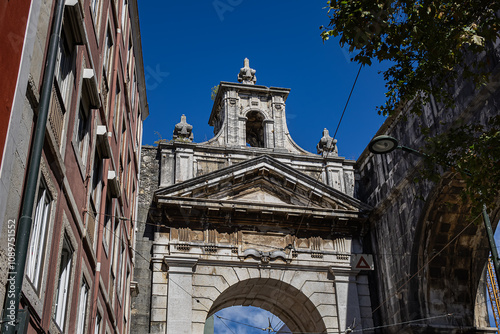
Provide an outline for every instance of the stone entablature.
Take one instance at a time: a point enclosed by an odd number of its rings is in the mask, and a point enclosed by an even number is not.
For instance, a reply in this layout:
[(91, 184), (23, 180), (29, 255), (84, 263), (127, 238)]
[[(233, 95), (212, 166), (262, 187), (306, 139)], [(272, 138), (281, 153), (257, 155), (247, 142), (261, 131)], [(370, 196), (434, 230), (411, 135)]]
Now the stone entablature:
[(352, 237), (347, 236), (325, 239), (321, 237), (295, 238), (289, 234), (276, 232), (272, 233), (267, 233), (255, 231), (237, 231), (232, 233), (220, 232), (214, 229), (198, 230), (193, 230), (189, 228), (171, 228), (169, 232), (159, 232), (155, 235), (154, 252), (156, 254), (183, 256), (192, 256), (203, 259), (230, 261), (237, 263), (247, 262), (264, 265), (276, 263), (285, 264), (304, 265), (312, 267), (317, 266), (331, 266), (337, 268), (352, 269), (351, 252), (360, 253), (361, 247), (352, 243)]

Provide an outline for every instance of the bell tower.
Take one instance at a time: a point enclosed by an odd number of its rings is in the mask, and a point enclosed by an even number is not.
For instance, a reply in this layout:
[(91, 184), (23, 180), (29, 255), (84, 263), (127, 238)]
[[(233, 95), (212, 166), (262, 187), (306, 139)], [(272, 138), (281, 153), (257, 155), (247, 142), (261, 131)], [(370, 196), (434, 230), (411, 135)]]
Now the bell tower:
[(269, 87), (256, 85), (256, 70), (250, 68), (249, 60), (245, 58), (244, 67), (240, 69), (238, 76), (239, 83), (221, 82), (215, 99), (209, 122), (214, 128), (214, 139), (210, 141), (211, 145), (230, 147), (251, 147), (268, 149), (269, 151), (295, 153), (307, 153), (291, 139), (286, 122), (285, 103), (290, 91), (288, 88)]

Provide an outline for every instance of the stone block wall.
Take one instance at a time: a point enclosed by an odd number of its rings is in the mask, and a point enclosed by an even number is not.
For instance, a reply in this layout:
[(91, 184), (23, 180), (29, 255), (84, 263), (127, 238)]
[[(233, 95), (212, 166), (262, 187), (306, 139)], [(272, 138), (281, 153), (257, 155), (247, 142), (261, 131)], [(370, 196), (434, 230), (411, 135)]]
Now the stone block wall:
[(137, 283), (139, 293), (134, 297), (132, 297), (132, 316), (134, 320), (131, 324), (131, 333), (146, 333), (145, 329), (150, 327), (151, 292), (152, 277), (151, 262), (151, 247), (157, 227), (154, 222), (148, 219), (148, 214), (152, 201), (152, 196), (154, 192), (158, 187), (159, 181), (159, 162), (158, 151), (156, 147), (148, 146), (143, 146), (142, 148), (140, 165), (141, 169), (139, 191), (139, 199), (137, 215), (137, 220), (142, 223), (136, 224), (136, 243), (135, 248), (137, 253), (142, 255), (136, 257), (133, 280)]

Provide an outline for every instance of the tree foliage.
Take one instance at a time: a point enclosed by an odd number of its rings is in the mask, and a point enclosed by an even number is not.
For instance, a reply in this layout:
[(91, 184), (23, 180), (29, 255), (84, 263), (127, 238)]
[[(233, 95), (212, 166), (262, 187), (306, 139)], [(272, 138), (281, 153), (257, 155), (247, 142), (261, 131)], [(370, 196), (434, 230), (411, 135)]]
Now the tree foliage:
[[(383, 73), (388, 87), (386, 104), (379, 107), (379, 112), (385, 115), (392, 113), (401, 102), (411, 101), (417, 113), (419, 106), (428, 102), (431, 94), (440, 102), (452, 104), (452, 100), (444, 86), (452, 86), (459, 76), (472, 79), (477, 85), (487, 82), (487, 56), (481, 60), (467, 63), (465, 58), (469, 53), (480, 54), (489, 47), (487, 41), (495, 40), (499, 36), (500, 20), (496, 14), (500, 9), (500, 2), (488, 0), (437, 1), (379, 0), (328, 0), (330, 22), (327, 27), (322, 27), (322, 38), (326, 40), (333, 36), (340, 36), (341, 47), (347, 44), (350, 52), (354, 52), (353, 60), (361, 64), (371, 65), (372, 60), (390, 61), (393, 65)], [(430, 85), (431, 80), (436, 84)]]
[(215, 101), (216, 96), (219, 88), (219, 85), (218, 85), (211, 87), (211, 100), (214, 101)]
[[(328, 2), (329, 25), (320, 27), (324, 42), (331, 37), (338, 37), (341, 47), (348, 46), (352, 56), (352, 60), (364, 65), (371, 65), (372, 61), (388, 61), (389, 67), (383, 74), (387, 88), (385, 104), (378, 107), (378, 113), (385, 115), (395, 114), (399, 107), (420, 115), (426, 104), (430, 103), (431, 95), (443, 110), (456, 107), (453, 95), (455, 83), (459, 80), (471, 80), (478, 88), (490, 81), (489, 72), (492, 67), (490, 54), (494, 43), (500, 36), (500, 2), (488, 0), (435, 1), (429, 0), (332, 0)], [(500, 182), (500, 117), (493, 117), (485, 127), (475, 124), (455, 126), (449, 131), (434, 138), (429, 138), (426, 152), (432, 161), (447, 165), (452, 165), (463, 174), (467, 184), (467, 195), (478, 204), (499, 196), (499, 190), (495, 189)]]
[(429, 158), (425, 160), (428, 167), (423, 170), (423, 176), (436, 182), (439, 174), (435, 172), (437, 165), (450, 166), (464, 180), (466, 185), (462, 196), (465, 201), (469, 199), (473, 206), (473, 215), (478, 214), (482, 208), (482, 204), (486, 204), (491, 208), (495, 207), (495, 200), (500, 197), (500, 116), (491, 117), (487, 125), (473, 124), (464, 124), (453, 127), (448, 131), (433, 137), (428, 137), (424, 150)]

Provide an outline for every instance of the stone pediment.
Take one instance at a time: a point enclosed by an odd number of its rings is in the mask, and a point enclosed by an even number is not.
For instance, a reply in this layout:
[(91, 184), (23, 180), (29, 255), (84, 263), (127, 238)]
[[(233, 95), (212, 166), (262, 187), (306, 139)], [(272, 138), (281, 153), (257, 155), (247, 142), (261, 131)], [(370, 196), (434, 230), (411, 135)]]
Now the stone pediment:
[(154, 200), (158, 208), (168, 208), (163, 213), (170, 222), (184, 218), (187, 214), (191, 217), (196, 213), (205, 220), (214, 217), (213, 221), (217, 221), (217, 217), (231, 220), (233, 216), (240, 218), (249, 217), (259, 222), (281, 220), (302, 221), (304, 216), (310, 221), (316, 221), (319, 225), (323, 220), (347, 223), (347, 221), (364, 221), (370, 207), (356, 199), (326, 185), (269, 156), (262, 156), (257, 158), (233, 165), (193, 179), (160, 189), (155, 194)]
[(272, 157), (266, 155), (227, 167), (193, 179), (157, 190), (155, 196), (157, 202), (164, 202), (168, 199), (182, 199), (193, 202), (215, 201), (219, 203), (228, 202), (240, 202), (248, 204), (271, 206), (289, 206), (331, 210), (341, 210), (359, 212), (369, 211), (370, 207), (356, 199), (328, 186), (321, 182), (292, 168)]

